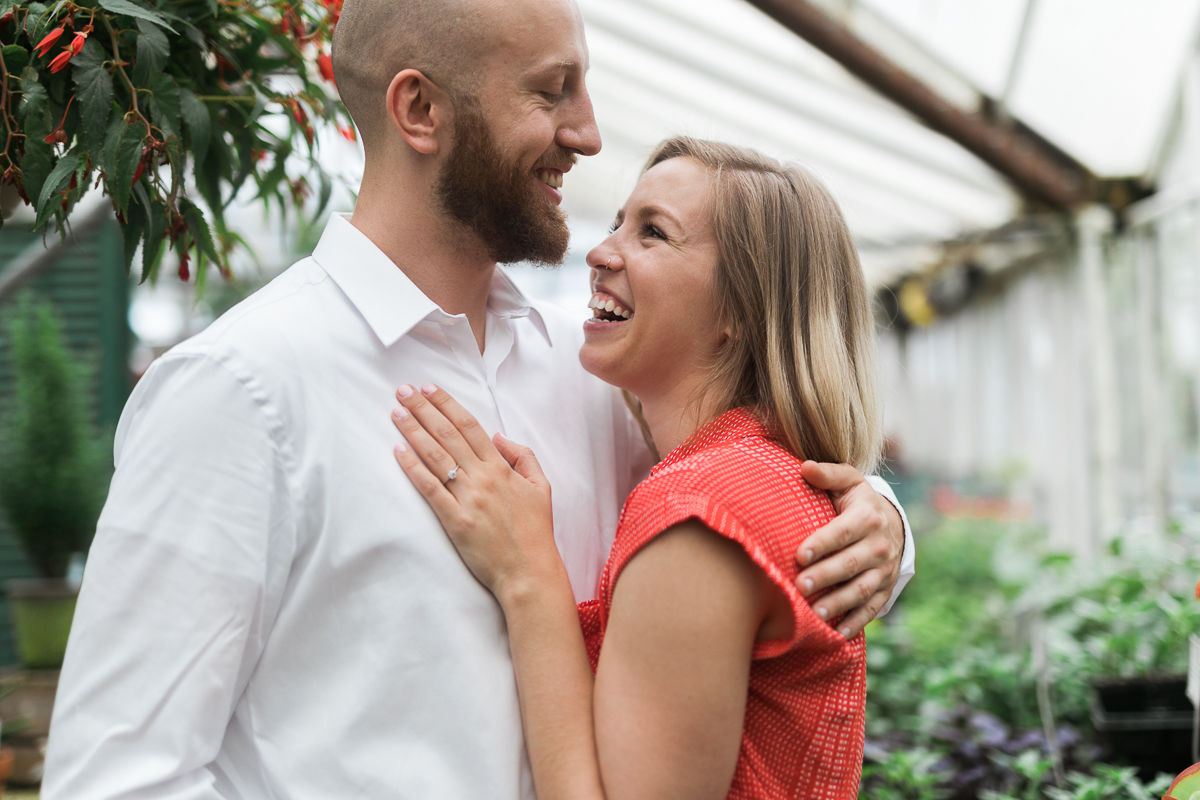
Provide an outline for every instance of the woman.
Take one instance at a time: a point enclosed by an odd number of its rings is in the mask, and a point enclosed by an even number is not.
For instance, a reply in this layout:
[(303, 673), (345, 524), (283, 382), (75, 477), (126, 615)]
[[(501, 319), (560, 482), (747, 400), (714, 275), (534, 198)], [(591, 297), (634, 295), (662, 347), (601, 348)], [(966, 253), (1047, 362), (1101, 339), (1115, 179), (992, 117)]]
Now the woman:
[(864, 278), (844, 220), (827, 191), (807, 173), (741, 148), (677, 137), (658, 146), (607, 239), (588, 255), (594, 293), (579, 359), (588, 371), (638, 398), (652, 443), (668, 455), (626, 501), (597, 600), (577, 608), (553, 540), (549, 487), (531, 452), (497, 435), (493, 442), (461, 407), (437, 387), (401, 387), (395, 421), (410, 446), (396, 447), (401, 467), (434, 509), (467, 565), (495, 595), (506, 614), (530, 761), (539, 798), (856, 798), (864, 736), (865, 650), (861, 634), (849, 642), (819, 619), (793, 586), (797, 544), (834, 516), (830, 500), (800, 477), (804, 458), (873, 466), (880, 444), (873, 362), (873, 325)]

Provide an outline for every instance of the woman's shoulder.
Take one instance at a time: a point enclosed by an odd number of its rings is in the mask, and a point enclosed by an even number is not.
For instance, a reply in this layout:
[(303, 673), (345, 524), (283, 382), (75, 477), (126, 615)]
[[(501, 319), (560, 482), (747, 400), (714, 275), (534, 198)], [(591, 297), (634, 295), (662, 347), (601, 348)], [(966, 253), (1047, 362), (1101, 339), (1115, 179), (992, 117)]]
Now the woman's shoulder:
[(794, 550), (805, 537), (834, 518), (834, 510), (828, 495), (805, 482), (801, 469), (802, 462), (780, 444), (760, 425), (747, 425), (684, 453), (673, 452), (630, 495), (621, 516), (616, 551), (639, 547), (663, 531), (693, 517), (720, 534), (738, 541), (748, 548), (758, 547), (780, 554)]
[(777, 505), (791, 508), (794, 504), (820, 506), (828, 503), (827, 495), (804, 481), (800, 460), (764, 431), (754, 431), (744, 435), (728, 438), (662, 463), (630, 495), (631, 504), (656, 504), (673, 497), (685, 496), (704, 496), (722, 504), (751, 511)]

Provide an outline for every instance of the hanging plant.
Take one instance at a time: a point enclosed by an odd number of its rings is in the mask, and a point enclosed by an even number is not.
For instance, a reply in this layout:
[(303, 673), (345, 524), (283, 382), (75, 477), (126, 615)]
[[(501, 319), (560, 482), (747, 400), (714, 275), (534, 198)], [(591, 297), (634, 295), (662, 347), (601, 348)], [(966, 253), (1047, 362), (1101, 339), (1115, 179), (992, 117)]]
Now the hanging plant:
[(200, 283), (209, 261), (227, 276), (229, 253), (242, 240), (226, 226), (225, 209), (250, 180), (262, 200), (302, 212), (314, 180), (319, 186), (318, 215), (329, 198), (332, 183), (315, 158), (314, 120), (328, 120), (348, 138), (354, 138), (353, 122), (336, 96), (328, 46), (342, 0), (275, 2), (267, 0), (62, 0), (49, 4), (0, 0), (0, 183), (12, 186), (35, 211), (35, 231), (52, 224), (62, 234), (73, 206), (90, 186), (101, 186), (111, 201), (122, 229), (127, 271), (142, 244), (141, 279), (155, 277), (167, 248), (179, 255), (179, 278), (189, 280), (193, 262)]

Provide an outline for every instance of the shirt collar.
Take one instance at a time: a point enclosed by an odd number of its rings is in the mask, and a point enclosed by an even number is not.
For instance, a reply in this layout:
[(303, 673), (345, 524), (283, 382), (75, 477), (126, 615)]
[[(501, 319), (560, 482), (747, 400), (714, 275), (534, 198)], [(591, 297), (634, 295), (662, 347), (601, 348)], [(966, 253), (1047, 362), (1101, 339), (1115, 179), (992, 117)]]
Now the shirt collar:
[[(350, 223), (348, 214), (333, 214), (311, 256), (332, 278), (363, 317), (384, 346), (390, 347), (421, 321), (434, 312), (445, 313), (414, 284), (412, 280), (363, 233)], [(488, 301), (488, 310), (499, 317), (510, 318), (530, 317), (535, 327), (552, 347), (551, 337), (541, 314), (501, 268), (496, 268)]]

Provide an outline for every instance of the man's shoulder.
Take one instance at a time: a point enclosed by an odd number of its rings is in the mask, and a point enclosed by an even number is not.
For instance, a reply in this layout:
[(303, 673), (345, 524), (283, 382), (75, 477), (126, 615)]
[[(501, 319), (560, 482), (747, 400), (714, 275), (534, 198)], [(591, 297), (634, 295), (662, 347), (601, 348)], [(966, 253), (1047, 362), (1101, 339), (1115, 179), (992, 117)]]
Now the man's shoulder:
[(226, 348), (241, 349), (266, 346), (300, 336), (311, 330), (311, 317), (320, 311), (320, 306), (332, 306), (340, 294), (327, 274), (311, 257), (299, 261), (223, 314), (202, 332), (176, 346), (171, 352), (178, 354), (209, 354)]
[(178, 381), (185, 375), (205, 375), (210, 368), (221, 368), (265, 396), (280, 396), (300, 390), (306, 376), (318, 369), (322, 358), (333, 346), (333, 332), (350, 328), (353, 310), (336, 285), (313, 259), (305, 258), (293, 265), (260, 289), (224, 313), (203, 331), (169, 350), (152, 368), (159, 378), (173, 373)]

